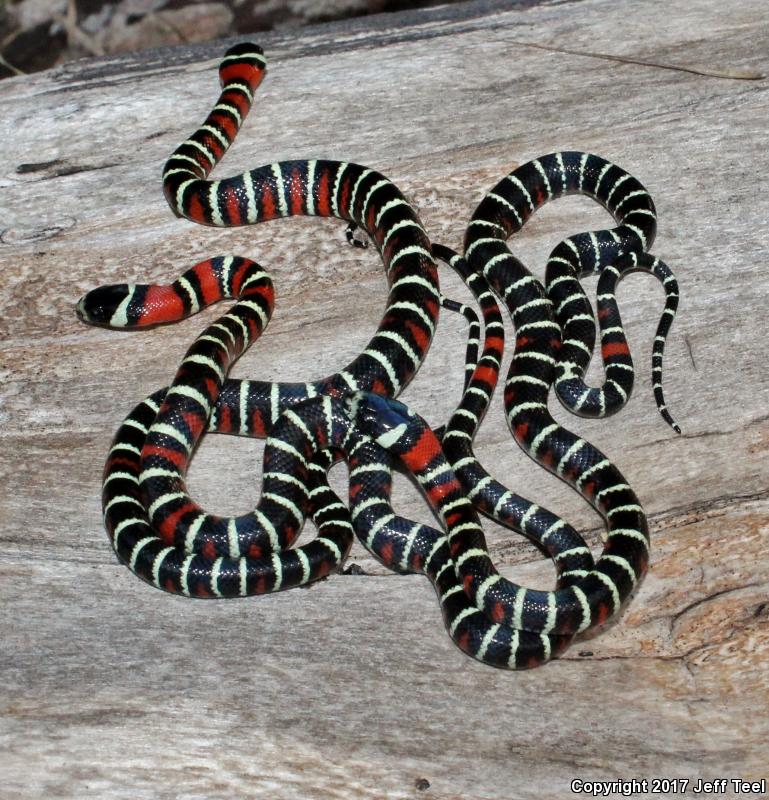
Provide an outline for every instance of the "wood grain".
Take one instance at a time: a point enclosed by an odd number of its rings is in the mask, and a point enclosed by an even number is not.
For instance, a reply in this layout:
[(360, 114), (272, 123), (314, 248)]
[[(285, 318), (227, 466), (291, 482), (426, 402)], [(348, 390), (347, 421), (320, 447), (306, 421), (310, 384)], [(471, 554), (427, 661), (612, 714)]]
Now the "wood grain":
[[(47, 73), (0, 82), (3, 144), (0, 205), (0, 493), (0, 793), (5, 798), (560, 798), (572, 796), (569, 781), (644, 778), (767, 778), (765, 742), (769, 732), (768, 404), (764, 320), (768, 280), (768, 80), (731, 80), (580, 55), (576, 51), (720, 71), (767, 72), (769, 19), (762, 0), (698, 1), (578, 0), (539, 5), (478, 2), (263, 36), (270, 72), (221, 174), (288, 157), (345, 158), (381, 169), (417, 204), (431, 238), (459, 248), (468, 217), (484, 192), (517, 163), (556, 149), (589, 149), (619, 163), (643, 181), (657, 202), (661, 222), (654, 250), (677, 272), (683, 301), (666, 352), (667, 402), (685, 432), (677, 438), (655, 413), (650, 384), (651, 341), (663, 294), (654, 281), (633, 275), (621, 286), (620, 303), (640, 376), (628, 409), (608, 422), (581, 421), (554, 407), (556, 418), (603, 449), (619, 465), (649, 512), (653, 541), (651, 571), (620, 619), (574, 645), (562, 660), (530, 673), (506, 674), (473, 662), (451, 645), (426, 580), (389, 574), (357, 547), (352, 558), (365, 574), (338, 576), (312, 588), (242, 601), (206, 604), (169, 596), (142, 584), (116, 562), (101, 526), (98, 483), (109, 440), (132, 404), (169, 380), (190, 340), (220, 308), (177, 326), (136, 334), (87, 329), (74, 318), (73, 304), (88, 287), (116, 280), (167, 280), (202, 257), (231, 252), (254, 256), (274, 273), (279, 299), (268, 333), (235, 367), (233, 375), (306, 380), (334, 371), (366, 344), (383, 310), (385, 279), (376, 256), (347, 247), (338, 221), (298, 219), (221, 232), (174, 219), (161, 195), (160, 170), (167, 155), (201, 120), (217, 93), (215, 66), (224, 43), (74, 63)], [(575, 493), (529, 461), (510, 440), (498, 399), (478, 436), (477, 454), (506, 483), (569, 519), (598, 545), (601, 521)], [(225, 513), (245, 510), (258, 498), (260, 444), (209, 436), (191, 468), (190, 487), (204, 505)], [(446, 312), (426, 363), (403, 397), (437, 425), (446, 418), (461, 388), (464, 327)], [(565, 234), (605, 225), (607, 214), (585, 199), (568, 198), (539, 212), (512, 245), (541, 276), (546, 253)], [(552, 583), (551, 567), (507, 532), (489, 524), (488, 541), (503, 574), (544, 587)], [(410, 484), (402, 480), (396, 490), (399, 511), (429, 522), (429, 513)], [(445, 276), (445, 293), (465, 297), (454, 278)], [(331, 473), (341, 488), (344, 469)]]

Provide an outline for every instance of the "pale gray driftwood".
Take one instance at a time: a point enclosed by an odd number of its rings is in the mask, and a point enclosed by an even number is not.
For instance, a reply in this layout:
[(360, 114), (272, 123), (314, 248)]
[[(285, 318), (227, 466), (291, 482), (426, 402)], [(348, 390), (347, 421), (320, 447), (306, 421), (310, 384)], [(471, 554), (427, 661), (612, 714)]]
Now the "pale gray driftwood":
[[(573, 779), (766, 777), (765, 742), (769, 734), (767, 464), (769, 441), (765, 339), (769, 90), (766, 80), (736, 80), (574, 54), (580, 51), (715, 71), (767, 71), (768, 21), (763, 0), (685, 2), (583, 0), (549, 5), (469, 4), (262, 37), (271, 64), (256, 106), (220, 175), (281, 158), (323, 156), (363, 162), (389, 175), (418, 206), (431, 238), (459, 248), (468, 218), (482, 194), (514, 165), (563, 147), (595, 151), (623, 165), (644, 182), (657, 201), (661, 223), (655, 249), (678, 273), (683, 300), (666, 355), (668, 403), (685, 431), (677, 438), (655, 414), (649, 383), (650, 346), (663, 295), (653, 280), (635, 275), (623, 283), (620, 299), (641, 378), (627, 410), (601, 423), (556, 415), (615, 459), (651, 514), (652, 569), (625, 613), (606, 629), (574, 645), (564, 658), (532, 673), (508, 674), (474, 663), (450, 644), (426, 580), (390, 575), (357, 548), (353, 558), (367, 574), (338, 576), (308, 590), (235, 602), (204, 603), (163, 595), (118, 566), (102, 529), (99, 500), (101, 466), (117, 424), (137, 400), (169, 381), (190, 339), (219, 308), (183, 324), (136, 335), (89, 329), (77, 322), (72, 304), (93, 285), (122, 279), (165, 281), (202, 257), (230, 251), (256, 257), (274, 273), (280, 300), (267, 334), (237, 366), (235, 376), (314, 379), (344, 363), (366, 343), (382, 311), (385, 281), (376, 256), (349, 249), (336, 221), (294, 220), (220, 232), (174, 219), (161, 196), (159, 173), (167, 153), (200, 122), (217, 93), (215, 66), (225, 43), (80, 63), (0, 84), (3, 143), (0, 212), (1, 515), (0, 538), (0, 795), (4, 798), (415, 798), (564, 798)], [(498, 398), (477, 440), (480, 459), (516, 489), (562, 514), (599, 544), (600, 520), (575, 493), (528, 460), (510, 441)], [(258, 497), (260, 447), (252, 442), (209, 436), (194, 463), (190, 486), (203, 504), (222, 512), (243, 511)], [(462, 371), (463, 322), (445, 313), (429, 359), (403, 397), (438, 425), (458, 397)], [(546, 254), (561, 236), (607, 223), (606, 214), (585, 199), (568, 199), (539, 212), (512, 246), (540, 275)], [(551, 568), (518, 538), (489, 524), (489, 547), (504, 573), (544, 587), (552, 584)], [(412, 488), (401, 481), (398, 509), (426, 521), (430, 516)], [(446, 277), (446, 292), (463, 296), (455, 280)]]

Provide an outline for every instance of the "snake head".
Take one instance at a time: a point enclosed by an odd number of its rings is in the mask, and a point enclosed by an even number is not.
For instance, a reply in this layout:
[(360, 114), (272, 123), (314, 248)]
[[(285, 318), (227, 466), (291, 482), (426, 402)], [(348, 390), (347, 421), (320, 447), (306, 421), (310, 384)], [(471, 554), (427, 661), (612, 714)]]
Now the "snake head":
[(77, 302), (76, 309), (77, 316), (84, 322), (95, 325), (114, 327), (122, 327), (126, 325), (125, 319), (121, 322), (121, 308), (123, 318), (125, 318), (125, 311), (124, 305), (131, 295), (132, 287), (128, 284), (114, 284), (99, 287), (90, 291)]
[(347, 402), (348, 414), (358, 428), (384, 448), (396, 454), (407, 451), (421, 432), (424, 422), (403, 403), (374, 393), (362, 392), (351, 396)]

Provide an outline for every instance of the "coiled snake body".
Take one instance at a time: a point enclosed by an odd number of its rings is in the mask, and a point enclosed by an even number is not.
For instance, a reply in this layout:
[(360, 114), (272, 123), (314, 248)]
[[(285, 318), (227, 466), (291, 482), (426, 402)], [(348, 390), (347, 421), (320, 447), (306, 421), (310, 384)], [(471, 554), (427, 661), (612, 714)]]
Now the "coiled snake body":
[[(551, 385), (573, 411), (596, 416), (611, 413), (628, 398), (633, 371), (613, 295), (615, 281), (632, 268), (652, 272), (665, 284), (668, 300), (655, 344), (653, 369), (658, 406), (671, 424), (661, 393), (661, 353), (677, 297), (675, 282), (665, 264), (645, 254), (653, 239), (656, 217), (649, 195), (633, 177), (598, 156), (560, 152), (525, 164), (504, 179), (485, 197), (468, 226), (465, 259), (429, 241), (416, 213), (393, 183), (374, 170), (346, 162), (307, 160), (273, 163), (224, 180), (207, 180), (236, 135), (265, 71), (262, 51), (252, 44), (230, 49), (219, 67), (223, 93), (202, 126), (171, 155), (162, 174), (165, 195), (176, 214), (204, 224), (220, 226), (252, 224), (292, 215), (336, 216), (364, 229), (381, 254), (390, 287), (383, 319), (366, 349), (344, 369), (313, 383), (277, 384), (226, 379), (233, 361), (261, 334), (273, 308), (272, 282), (255, 262), (231, 255), (201, 262), (168, 287), (123, 284), (98, 288), (79, 301), (78, 313), (85, 321), (117, 327), (137, 327), (180, 319), (223, 297), (237, 297), (236, 305), (194, 340), (171, 385), (139, 404), (120, 427), (106, 464), (103, 495), (106, 524), (119, 557), (142, 578), (166, 590), (193, 596), (252, 595), (307, 583), (340, 567), (355, 534), (386, 564), (400, 570), (423, 572), (435, 583), (449, 634), (464, 651), (487, 663), (511, 668), (533, 666), (561, 653), (574, 636), (614, 614), (639, 581), (648, 563), (648, 529), (640, 504), (620, 473), (598, 450), (551, 420), (546, 403)], [(504, 339), (503, 323), (492, 290), (508, 307), (516, 327), (516, 350), (504, 392), (508, 419), (516, 440), (537, 460), (573, 485), (606, 517), (609, 538), (597, 563), (577, 532), (557, 516), (511, 492), (482, 468), (471, 446), (497, 381)], [(459, 308), (439, 293), (435, 258), (448, 262), (473, 291), (483, 311), (485, 331), (481, 356), (469, 363), (461, 404), (441, 433), (443, 447), (423, 419), (392, 399), (418, 370), (433, 337), (440, 304)], [(184, 479), (191, 455), (204, 430), (266, 436), (262, 497), (252, 513), (231, 518), (207, 514), (188, 495)], [(618, 228), (568, 238), (550, 255), (546, 290), (508, 250), (505, 241), (546, 200), (576, 191), (595, 197), (616, 217)], [(554, 558), (559, 578), (554, 592), (527, 590), (499, 576), (490, 559), (474, 506), (535, 540)], [(402, 519), (390, 506), (390, 462), (395, 457), (417, 478), (444, 531)], [(601, 271), (598, 314), (608, 383), (600, 389), (587, 388), (582, 379), (593, 347), (595, 325), (577, 278), (590, 271)], [(336, 457), (346, 457), (350, 468), (350, 509), (327, 487), (326, 470)], [(291, 548), (308, 513), (318, 528), (318, 537), (303, 547)]]

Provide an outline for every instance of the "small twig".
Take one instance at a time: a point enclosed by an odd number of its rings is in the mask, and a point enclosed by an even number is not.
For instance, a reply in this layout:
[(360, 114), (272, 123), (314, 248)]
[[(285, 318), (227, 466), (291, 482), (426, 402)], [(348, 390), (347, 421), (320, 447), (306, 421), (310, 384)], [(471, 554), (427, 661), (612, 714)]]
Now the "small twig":
[(552, 52), (608, 60), (623, 63), (633, 64), (677, 71), (681, 71), (704, 76), (735, 80), (759, 80), (765, 78), (764, 74), (751, 70), (718, 71), (684, 65), (671, 64), (638, 58), (618, 56), (609, 54), (586, 51), (580, 51), (530, 42), (505, 39), (512, 44)]
[(24, 71), (16, 67), (5, 58), (1, 51), (16, 38), (19, 32), (14, 30), (7, 34), (0, 42), (0, 63), (9, 70), (17, 75), (22, 75), (26, 74)]
[(25, 75), (26, 73), (12, 64), (0, 53), (0, 64), (16, 75)]

